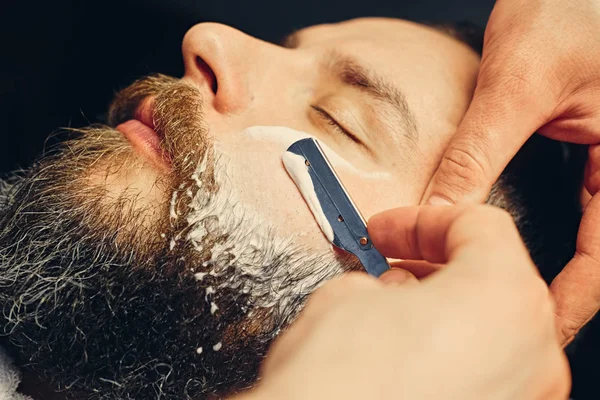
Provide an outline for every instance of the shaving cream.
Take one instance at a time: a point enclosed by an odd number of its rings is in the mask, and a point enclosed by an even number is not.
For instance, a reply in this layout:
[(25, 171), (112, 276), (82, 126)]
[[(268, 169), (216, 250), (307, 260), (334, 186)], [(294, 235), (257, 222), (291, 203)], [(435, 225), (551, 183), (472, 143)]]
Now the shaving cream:
[(334, 237), (334, 233), (332, 228), (324, 213), (315, 191), (314, 185), (309, 173), (303, 157), (288, 151), (282, 155), (282, 161), (287, 172), (298, 188), (310, 209), (316, 221), (329, 242), (333, 243)]
[[(299, 140), (309, 138), (318, 139), (308, 133), (281, 126), (253, 126), (242, 131), (242, 135), (247, 135), (257, 140), (262, 140), (277, 143), (281, 143), (282, 147), (287, 148), (293, 143)], [(393, 176), (387, 172), (376, 172), (365, 171), (356, 167), (349, 161), (334, 151), (320, 140), (318, 141), (328, 159), (336, 169), (340, 168), (344, 169), (365, 179), (389, 179)]]

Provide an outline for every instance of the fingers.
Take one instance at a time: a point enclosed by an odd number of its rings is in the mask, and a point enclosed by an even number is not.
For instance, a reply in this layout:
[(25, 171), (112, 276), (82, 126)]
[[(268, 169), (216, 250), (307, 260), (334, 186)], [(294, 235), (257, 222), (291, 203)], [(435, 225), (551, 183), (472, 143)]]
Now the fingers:
[(513, 73), (490, 71), (483, 64), (471, 105), (448, 146), (433, 177), (430, 182), (423, 198), (422, 204), (452, 204), (468, 202), (480, 202), (485, 199), (493, 183), (526, 140), (542, 125), (546, 122), (545, 114), (540, 113), (539, 96), (532, 92), (529, 85), (523, 79)]
[(446, 262), (445, 247), (445, 236), (450, 225), (461, 210), (451, 207), (444, 209), (440, 207), (408, 207), (400, 208), (377, 214), (370, 219), (368, 225), (368, 230), (374, 244), (379, 251), (387, 257), (417, 260), (425, 260), (429, 262)]
[(428, 276), (436, 272), (444, 267), (444, 264), (435, 264), (420, 260), (396, 260), (391, 262), (390, 261), (390, 266), (393, 270), (395, 268), (404, 270), (410, 273), (414, 276), (419, 280)]
[(595, 194), (600, 191), (600, 145), (593, 145), (589, 146), (588, 157), (586, 168), (585, 181), (585, 186), (587, 190), (590, 194)]
[(383, 274), (378, 280), (364, 273), (350, 273), (328, 282), (311, 295), (305, 307), (295, 322), (274, 344), (270, 350), (270, 354), (263, 363), (262, 370), (265, 374), (278, 368), (305, 340), (311, 330), (325, 314), (337, 306), (344, 303), (347, 298), (355, 298), (358, 294), (381, 289), (383, 284), (388, 285), (415, 285), (419, 283), (411, 273), (400, 269), (393, 269)]
[(269, 355), (261, 365), (261, 374), (270, 374), (278, 369), (299, 346), (306, 342), (307, 336), (316, 323), (326, 312), (342, 302), (348, 297), (362, 292), (375, 290), (382, 287), (382, 282), (366, 274), (358, 273), (350, 273), (328, 282), (312, 294), (303, 310), (297, 319), (274, 343), (269, 351)]
[(417, 278), (410, 272), (406, 270), (398, 268), (392, 268), (384, 273), (378, 278), (380, 282), (390, 285), (411, 285), (418, 284)]
[(374, 244), (381, 253), (387, 257), (405, 259), (424, 260), (430, 263), (447, 263), (460, 258), (466, 261), (460, 264), (478, 269), (484, 266), (500, 264), (498, 268), (504, 271), (526, 261), (531, 264), (528, 254), (511, 217), (499, 208), (488, 206), (463, 207), (433, 206), (422, 206), (393, 209), (376, 215), (369, 220), (368, 229)]
[(594, 316), (600, 307), (600, 194), (597, 193), (588, 204), (585, 210), (578, 233), (576, 252), (573, 258), (551, 284), (550, 289), (556, 302), (557, 329), (560, 342), (564, 345), (568, 344), (582, 327)]

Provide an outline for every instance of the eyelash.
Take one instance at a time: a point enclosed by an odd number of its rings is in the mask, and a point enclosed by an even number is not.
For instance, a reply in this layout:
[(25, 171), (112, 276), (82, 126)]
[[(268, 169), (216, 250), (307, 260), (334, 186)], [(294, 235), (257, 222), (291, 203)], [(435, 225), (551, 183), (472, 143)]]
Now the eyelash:
[(349, 139), (362, 146), (362, 142), (353, 134), (346, 129), (340, 124), (326, 111), (319, 106), (311, 105), (311, 107), (316, 111), (320, 118), (322, 118), (328, 125), (332, 126), (337, 133), (345, 136)]

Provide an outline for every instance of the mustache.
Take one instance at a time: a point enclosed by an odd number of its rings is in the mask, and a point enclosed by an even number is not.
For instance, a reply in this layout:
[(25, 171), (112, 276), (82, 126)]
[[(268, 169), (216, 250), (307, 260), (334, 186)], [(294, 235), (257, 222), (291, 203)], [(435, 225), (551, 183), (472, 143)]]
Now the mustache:
[[(182, 184), (182, 176), (191, 176), (195, 167), (209, 149), (212, 142), (209, 135), (209, 127), (204, 118), (202, 110), (203, 104), (203, 98), (198, 89), (188, 83), (166, 75), (156, 74), (139, 79), (117, 93), (109, 108), (107, 119), (109, 125), (113, 128), (119, 124), (136, 117), (136, 112), (144, 102), (150, 102), (151, 115), (154, 129), (161, 139), (161, 148), (170, 158), (174, 170), (179, 177), (177, 184)], [(209, 167), (214, 164), (214, 155), (210, 154), (208, 162)], [(211, 166), (206, 176), (213, 172)]]
[(143, 100), (149, 97), (155, 97), (164, 91), (169, 89), (179, 81), (175, 78), (161, 74), (154, 74), (139, 79), (134, 82), (124, 89), (120, 90), (115, 96), (109, 107), (107, 119), (108, 125), (114, 127), (134, 117), (136, 110)]

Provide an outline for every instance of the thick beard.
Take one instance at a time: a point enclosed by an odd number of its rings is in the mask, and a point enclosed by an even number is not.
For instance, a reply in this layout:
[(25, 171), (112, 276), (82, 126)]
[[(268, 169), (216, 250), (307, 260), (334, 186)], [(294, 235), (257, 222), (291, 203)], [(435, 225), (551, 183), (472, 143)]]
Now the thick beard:
[[(157, 94), (155, 123), (165, 138), (164, 146), (172, 156), (174, 172), (157, 183), (168, 193), (165, 202), (156, 206), (162, 216), (150, 226), (140, 223), (147, 211), (136, 207), (136, 199), (126, 195), (106, 203), (106, 187), (90, 185), (86, 175), (93, 166), (107, 164), (114, 171), (136, 161), (123, 137), (109, 128), (90, 128), (46, 157), (23, 176), (14, 178), (0, 214), (0, 303), (3, 313), (0, 327), (15, 361), (25, 372), (63, 392), (66, 398), (100, 399), (203, 398), (226, 395), (250, 387), (256, 379), (259, 366), (272, 339), (294, 319), (310, 294), (328, 279), (360, 266), (350, 259), (340, 260), (328, 253), (318, 254), (291, 244), (293, 239), (281, 240), (269, 223), (251, 220), (237, 201), (209, 140), (208, 128), (202, 124), (200, 98), (193, 88), (158, 77), (157, 85), (143, 81), (129, 89), (130, 93)], [(110, 114), (117, 120), (132, 103), (128, 94), (119, 96)]]
[[(82, 132), (82, 138), (66, 143), (21, 177), (16, 177), (0, 190), (0, 301), (4, 316), (0, 324), (11, 352), (25, 373), (64, 392), (65, 397), (88, 399), (204, 398), (232, 393), (254, 384), (260, 363), (271, 340), (294, 319), (307, 297), (320, 284), (343, 271), (360, 268), (354, 262), (343, 265), (326, 254), (318, 255), (277, 238), (275, 230), (259, 221), (248, 219), (218, 166), (218, 157), (210, 150), (208, 130), (197, 116), (201, 110), (198, 94), (173, 80), (156, 77), (134, 85), (119, 95), (110, 113), (112, 125), (122, 121), (145, 96), (158, 94), (156, 123), (165, 137), (164, 147), (173, 157), (175, 173), (161, 179), (167, 201), (157, 206), (163, 218), (148, 227), (139, 223), (145, 211), (131, 207), (132, 199), (125, 196), (106, 204), (104, 187), (90, 186), (84, 177), (90, 166), (105, 162), (117, 170), (119, 166), (136, 162), (127, 143), (110, 128), (93, 128)], [(576, 199), (580, 167), (567, 169), (556, 144), (536, 139), (509, 167), (495, 187), (488, 201), (510, 210), (544, 278), (549, 281), (573, 253), (579, 210)]]

